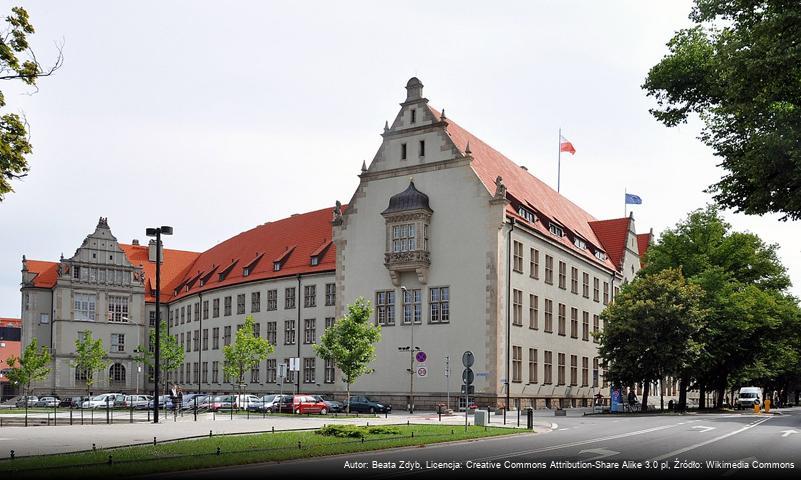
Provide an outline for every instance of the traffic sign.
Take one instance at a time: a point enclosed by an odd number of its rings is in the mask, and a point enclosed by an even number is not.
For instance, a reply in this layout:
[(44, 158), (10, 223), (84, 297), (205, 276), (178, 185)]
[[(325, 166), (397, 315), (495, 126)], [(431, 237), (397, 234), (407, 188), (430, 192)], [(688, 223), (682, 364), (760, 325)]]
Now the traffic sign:
[(471, 385), (474, 381), (474, 374), (471, 368), (466, 368), (463, 370), (462, 377), (463, 383), (467, 385)]
[(422, 363), (426, 361), (427, 357), (426, 353), (422, 351), (418, 351), (420, 352), (417, 352), (415, 357), (417, 361), (417, 362)]
[(463, 355), (462, 359), (464, 367), (472, 367), (474, 363), (474, 356), (472, 352), (470, 351), (466, 351)]
[(417, 368), (417, 376), (423, 378), (427, 377), (428, 371), (426, 366), (424, 365), (419, 365)]
[(467, 393), (469, 395), (473, 395), (475, 392), (475, 386), (471, 385), (470, 386), (462, 385), (461, 386), (461, 394), (465, 394), (466, 386), (468, 390)]
[(294, 358), (290, 358), (289, 369), (291, 371), (300, 371), (300, 358), (298, 357), (292, 357)]

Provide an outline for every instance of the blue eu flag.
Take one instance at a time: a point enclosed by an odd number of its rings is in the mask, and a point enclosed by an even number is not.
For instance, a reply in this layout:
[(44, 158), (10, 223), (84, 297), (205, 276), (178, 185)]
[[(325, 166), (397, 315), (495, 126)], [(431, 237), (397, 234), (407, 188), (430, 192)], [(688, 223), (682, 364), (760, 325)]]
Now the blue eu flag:
[(638, 205), (642, 204), (642, 201), (640, 197), (636, 195), (628, 193), (626, 193), (625, 196), (625, 203), (628, 204), (633, 204)]

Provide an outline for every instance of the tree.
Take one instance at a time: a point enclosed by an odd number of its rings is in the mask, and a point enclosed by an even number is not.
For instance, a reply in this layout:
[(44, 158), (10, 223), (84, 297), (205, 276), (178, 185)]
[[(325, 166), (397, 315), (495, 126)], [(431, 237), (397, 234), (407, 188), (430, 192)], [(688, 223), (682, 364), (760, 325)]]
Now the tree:
[(690, 17), (696, 26), (678, 31), (668, 43), (669, 53), (650, 70), (643, 86), (649, 96), (655, 97), (658, 107), (650, 111), (656, 119), (669, 127), (684, 123), (691, 114), (698, 114), (704, 123), (700, 138), (721, 160), (721, 165), (728, 173), (710, 189), (720, 205), (750, 214), (783, 213), (783, 220), (801, 218), (801, 81), (801, 48), (798, 43), (801, 33), (798, 2), (785, 0), (697, 0)]
[(224, 356), (225, 360), (224, 371), (226, 375), (234, 379), (237, 383), (241, 398), (244, 391), (245, 382), (244, 379), (245, 373), (250, 370), (264, 360), (274, 351), (274, 347), (268, 340), (258, 337), (254, 333), (254, 323), (252, 315), (248, 315), (245, 320), (245, 323), (237, 329), (235, 340), (233, 344), (224, 346)]
[(381, 340), (381, 327), (372, 323), (370, 319), (373, 311), (369, 301), (360, 296), (353, 304), (348, 305), (348, 313), (323, 332), (319, 345), (313, 345), (319, 357), (333, 362), (343, 374), (347, 389), (348, 413), (350, 413), (350, 387), (359, 377), (373, 370), (368, 366), (375, 359), (375, 344)]
[[(185, 352), (183, 346), (179, 344), (175, 337), (169, 334), (167, 330), (167, 324), (163, 319), (160, 323), (159, 376), (162, 382), (163, 390), (166, 395), (168, 373), (177, 369), (183, 364), (185, 357)], [(138, 355), (134, 357), (135, 360), (150, 368), (155, 368), (155, 353), (143, 345), (139, 345), (137, 348)], [(150, 329), (149, 340), (149, 345), (155, 346), (156, 342), (155, 328)]]
[[(34, 27), (30, 24), (27, 11), (21, 7), (14, 7), (6, 18), (7, 27), (0, 34), (0, 80), (20, 80), (26, 85), (36, 87), (37, 78), (51, 76), (63, 63), (62, 46), (58, 46), (58, 54), (55, 62), (49, 69), (42, 66), (28, 43), (28, 36), (34, 34)], [(13, 191), (10, 181), (27, 175), (29, 168), (26, 156), (32, 151), (25, 118), (13, 113), (8, 113), (0, 116), (0, 202), (5, 194)], [(4, 94), (0, 90), (0, 107), (6, 106)]]
[(107, 353), (103, 346), (102, 338), (93, 339), (91, 331), (85, 331), (80, 334), (79, 338), (75, 340), (75, 357), (71, 364), (77, 371), (86, 376), (86, 385), (87, 395), (91, 395), (91, 390), (95, 380), (95, 372), (104, 371), (108, 364)]
[(30, 392), (32, 382), (41, 380), (47, 377), (50, 372), (51, 355), (47, 347), (43, 346), (39, 350), (37, 338), (33, 338), (31, 342), (24, 350), (21, 357), (10, 356), (6, 361), (8, 368), (6, 374), (10, 382), (20, 385), (23, 389), (23, 394), (25, 405), (25, 424), (27, 427), (28, 409), (28, 396)]
[(699, 304), (703, 293), (700, 287), (688, 284), (678, 269), (666, 269), (654, 275), (636, 278), (621, 289), (615, 300), (600, 315), (606, 322), (605, 330), (600, 334), (599, 354), (608, 366), (607, 374), (613, 382), (631, 386), (638, 381), (644, 384), (642, 403), (643, 412), (647, 409), (649, 386), (651, 382), (677, 373), (693, 360), (699, 349), (693, 338), (698, 330), (705, 313)]

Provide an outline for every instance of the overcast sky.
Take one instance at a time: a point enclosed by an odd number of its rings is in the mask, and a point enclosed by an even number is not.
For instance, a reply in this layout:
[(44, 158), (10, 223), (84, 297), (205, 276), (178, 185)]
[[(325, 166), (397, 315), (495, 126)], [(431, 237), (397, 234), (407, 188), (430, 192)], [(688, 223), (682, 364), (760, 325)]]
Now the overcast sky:
[[(370, 161), (380, 144), (384, 120), (392, 120), (405, 96), (405, 81), (418, 75), (432, 106), (448, 110), (446, 115), (551, 185), (556, 184), (557, 134), (559, 126), (578, 152), (562, 159), (562, 193), (600, 219), (622, 217), (624, 189), (642, 196), (643, 204), (634, 209), (638, 232), (662, 231), (711, 199), (703, 190), (723, 175), (709, 149), (698, 141), (698, 121), (671, 130), (657, 123), (647, 112), (653, 103), (640, 88), (648, 69), (666, 53), (665, 44), (675, 30), (689, 24), (690, 1), (417, 2), (332, 2), (142, 1), (130, 2), (23, 2), (37, 31), (32, 42), (43, 64), (54, 58), (54, 42), (64, 40), (65, 65), (54, 76), (41, 80), (39, 93), (2, 83), (8, 105), (3, 111), (23, 111), (30, 122), (34, 152), (30, 159), (31, 173), (0, 206), (0, 316), (20, 316), (20, 257), (56, 261), (62, 252), (69, 258), (102, 216), (107, 216), (113, 233), (121, 242), (145, 241), (146, 226), (173, 225), (176, 234), (165, 242), (166, 247), (200, 251), (265, 221), (349, 201), (363, 160)], [(780, 254), (801, 294), (801, 249), (795, 224), (778, 222), (778, 216), (750, 217), (726, 213), (733, 225), (781, 246)], [(16, 3), (3, 2), (3, 15)]]

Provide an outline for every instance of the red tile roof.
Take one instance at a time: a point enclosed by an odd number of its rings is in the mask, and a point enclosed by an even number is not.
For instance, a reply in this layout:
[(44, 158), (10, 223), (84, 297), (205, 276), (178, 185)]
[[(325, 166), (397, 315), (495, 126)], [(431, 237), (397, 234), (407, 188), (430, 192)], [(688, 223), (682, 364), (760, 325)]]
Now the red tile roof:
[(33, 260), (25, 260), (25, 265), (28, 271), (36, 274), (33, 279), (33, 286), (40, 288), (54, 288), (57, 278), (57, 273), (58, 263), (54, 262)]
[[(178, 293), (175, 299), (213, 289), (249, 281), (283, 277), (309, 273), (335, 271), (336, 265), (336, 252), (334, 244), (320, 253), (321, 247), (331, 242), (333, 232), (331, 223), (332, 215), (330, 207), (266, 223), (228, 239), (200, 254), (177, 284), (184, 280), (188, 280), (199, 272), (208, 272), (222, 265), (228, 266), (237, 261), (241, 260), (220, 282), (219, 275), (212, 275), (201, 287), (199, 283), (194, 284), (187, 292), (185, 289)], [(283, 261), (280, 271), (274, 271), (274, 262), (262, 261), (257, 262), (247, 277), (242, 274), (246, 262), (251, 263), (259, 254), (267, 258)], [(320, 255), (318, 265), (311, 266), (311, 256), (316, 253)]]
[[(195, 252), (162, 248), (163, 260), (160, 271), (161, 292), (160, 299), (163, 303), (171, 300), (175, 287), (185, 276), (190, 267), (200, 254)], [(145, 245), (136, 245), (120, 244), (130, 263), (135, 266), (142, 266), (145, 274), (145, 302), (155, 302), (155, 262), (149, 261), (149, 247)]]
[(590, 222), (591, 227), (600, 241), (611, 261), (620, 270), (622, 267), (630, 225), (630, 218), (625, 217), (623, 218)]
[(17, 318), (10, 318), (0, 317), (0, 327), (10, 327), (21, 328), (21, 319)]
[[(10, 356), (19, 357), (21, 352), (21, 341), (0, 340), (0, 371), (8, 367), (6, 361)], [(16, 318), (0, 318), (0, 327), (10, 327), (21, 328), (21, 320)], [(0, 377), (0, 382), (8, 382), (8, 379), (4, 375)]]
[(647, 250), (650, 245), (651, 240), (653, 235), (649, 232), (650, 233), (637, 234), (638, 251), (640, 256), (641, 269), (645, 267), (644, 258)]
[[(473, 159), (471, 166), (489, 192), (494, 195), (496, 188), (495, 182), (497, 176), (501, 176), (507, 189), (507, 194), (578, 235), (591, 244), (597, 247), (606, 248), (597, 237), (590, 224), (595, 218), (565, 197), (466, 130), (448, 118), (446, 129), (456, 148), (465, 155), (468, 145)], [(616, 265), (609, 260), (599, 260), (590, 250), (576, 248), (567, 236), (563, 236), (560, 242), (586, 258), (607, 268), (617, 270)], [(539, 221), (532, 225), (518, 215), (510, 205), (507, 209), (507, 215), (547, 234), (548, 226)], [(437, 110), (428, 106), (435, 119), (439, 119), (441, 115)]]

